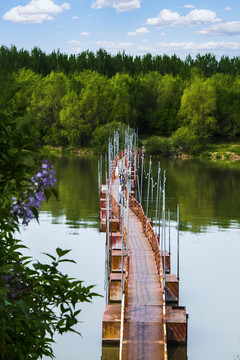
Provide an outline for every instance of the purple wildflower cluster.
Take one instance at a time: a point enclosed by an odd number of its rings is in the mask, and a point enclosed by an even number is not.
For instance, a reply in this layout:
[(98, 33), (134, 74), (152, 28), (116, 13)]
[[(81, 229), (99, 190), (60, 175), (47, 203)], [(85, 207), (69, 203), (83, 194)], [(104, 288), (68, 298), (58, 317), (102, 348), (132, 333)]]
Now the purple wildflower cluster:
[(9, 298), (16, 299), (23, 296), (23, 295), (27, 295), (31, 288), (31, 287), (27, 282), (22, 279), (21, 280), (20, 274), (16, 273), (17, 272), (13, 269), (6, 275), (2, 275), (1, 277), (5, 284), (8, 291), (6, 294), (6, 298)]
[(35, 175), (31, 178), (31, 182), (29, 185), (29, 191), (25, 192), (23, 199), (18, 199), (15, 197), (13, 197), (14, 202), (13, 206), (12, 213), (22, 220), (22, 225), (28, 225), (31, 219), (35, 218), (34, 211), (34, 207), (38, 212), (41, 206), (40, 203), (47, 199), (45, 198), (44, 190), (54, 186), (56, 182), (55, 175), (55, 171), (52, 164), (47, 160), (43, 160), (41, 163), (41, 169), (37, 171)]

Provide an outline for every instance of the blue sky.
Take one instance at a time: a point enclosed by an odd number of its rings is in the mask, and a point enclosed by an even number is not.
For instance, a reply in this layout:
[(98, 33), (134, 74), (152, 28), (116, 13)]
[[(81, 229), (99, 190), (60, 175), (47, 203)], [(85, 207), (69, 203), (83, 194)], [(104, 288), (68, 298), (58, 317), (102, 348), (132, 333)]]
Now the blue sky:
[(15, 45), (18, 49), (22, 48), (30, 50), (36, 45), (48, 53), (59, 48), (61, 52), (76, 54), (87, 49), (94, 51), (103, 48), (110, 53), (125, 52), (132, 55), (143, 55), (149, 52), (154, 55), (175, 54), (183, 58), (190, 53), (194, 58), (197, 53), (205, 54), (207, 52), (214, 53), (219, 59), (223, 54), (231, 57), (240, 55), (240, 0), (198, 0), (191, 2), (180, 0), (170, 0), (166, 1), (158, 0), (65, 0), (0, 0), (0, 44), (7, 46)]

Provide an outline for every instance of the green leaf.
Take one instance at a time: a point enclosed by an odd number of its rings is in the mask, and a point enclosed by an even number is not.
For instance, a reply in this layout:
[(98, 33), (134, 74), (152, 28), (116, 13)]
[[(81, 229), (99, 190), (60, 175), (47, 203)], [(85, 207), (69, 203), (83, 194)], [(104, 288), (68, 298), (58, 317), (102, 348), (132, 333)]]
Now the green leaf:
[(58, 192), (55, 188), (51, 188), (51, 191), (52, 193), (59, 202), (59, 196)]
[(56, 257), (55, 257), (52, 255), (48, 253), (43, 252), (41, 253), (49, 257), (53, 260), (56, 261)]
[(57, 254), (59, 257), (59, 258), (65, 255), (71, 251), (71, 249), (66, 250), (62, 250), (62, 249), (58, 247), (56, 250)]
[(59, 263), (62, 262), (68, 262), (75, 263), (76, 265), (76, 261), (75, 260), (67, 259), (62, 259), (58, 261)]
[(44, 194), (46, 198), (46, 201), (48, 201), (51, 196), (51, 191), (47, 189), (44, 189)]
[(5, 298), (4, 297), (4, 302), (5, 306), (8, 306), (12, 304)]
[(34, 216), (39, 223), (39, 216), (38, 209), (35, 207), (31, 207), (31, 209), (33, 213)]

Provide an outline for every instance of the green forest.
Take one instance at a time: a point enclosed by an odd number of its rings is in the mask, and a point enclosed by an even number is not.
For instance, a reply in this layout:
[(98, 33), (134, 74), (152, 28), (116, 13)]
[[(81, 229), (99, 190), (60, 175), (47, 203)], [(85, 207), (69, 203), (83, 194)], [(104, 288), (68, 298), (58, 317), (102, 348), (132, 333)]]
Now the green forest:
[(0, 109), (16, 118), (16, 128), (30, 127), (38, 132), (39, 146), (48, 145), (59, 147), (75, 146), (79, 148), (88, 146), (97, 147), (100, 151), (104, 151), (103, 143), (114, 129), (125, 124), (135, 128), (141, 136), (157, 136), (169, 138), (173, 147), (182, 147), (191, 153), (198, 153), (204, 145), (212, 141), (238, 141), (240, 134), (240, 57), (230, 58), (223, 55), (219, 61), (213, 54), (197, 55), (194, 60), (190, 55), (184, 61), (176, 56), (153, 56), (149, 54), (134, 57), (123, 53), (112, 55), (100, 48), (96, 53), (85, 51), (76, 55), (66, 55), (58, 51), (47, 54), (36, 47), (30, 52), (23, 49), (18, 50), (15, 46), (8, 48), (3, 45), (0, 49)]

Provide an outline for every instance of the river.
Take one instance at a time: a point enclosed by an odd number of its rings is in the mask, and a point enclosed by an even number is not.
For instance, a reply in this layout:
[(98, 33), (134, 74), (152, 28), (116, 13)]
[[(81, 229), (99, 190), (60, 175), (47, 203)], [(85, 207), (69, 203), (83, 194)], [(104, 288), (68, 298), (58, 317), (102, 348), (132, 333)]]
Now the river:
[[(186, 307), (189, 315), (187, 360), (227, 360), (236, 359), (240, 351), (240, 309), (239, 305), (240, 293), (239, 279), (240, 269), (240, 239), (239, 235), (240, 221), (240, 198), (239, 194), (240, 174), (240, 163), (208, 162), (196, 160), (161, 160), (161, 169), (166, 171), (166, 209), (171, 211), (171, 220), (170, 225), (172, 273), (177, 272), (176, 237), (176, 213), (177, 203), (180, 207), (180, 299), (179, 304)], [(54, 159), (60, 201), (52, 200), (42, 206), (39, 218), (40, 224), (33, 220), (28, 227), (22, 229), (21, 237), (29, 249), (29, 253), (35, 258), (46, 260), (42, 252), (54, 253), (56, 247), (73, 250), (70, 254), (77, 264), (64, 264), (62, 270), (79, 279), (84, 280), (86, 285), (96, 284), (95, 291), (102, 295), (102, 298), (94, 298), (92, 304), (83, 304), (79, 323), (77, 330), (82, 333), (82, 337), (72, 333), (55, 337), (54, 351), (57, 360), (101, 360), (101, 330), (103, 313), (105, 309), (104, 286), (105, 258), (105, 234), (99, 232), (99, 216), (97, 174), (97, 158), (88, 159), (72, 156), (64, 156)], [(158, 160), (153, 159), (153, 173), (156, 180)], [(146, 162), (146, 174), (148, 168)]]

